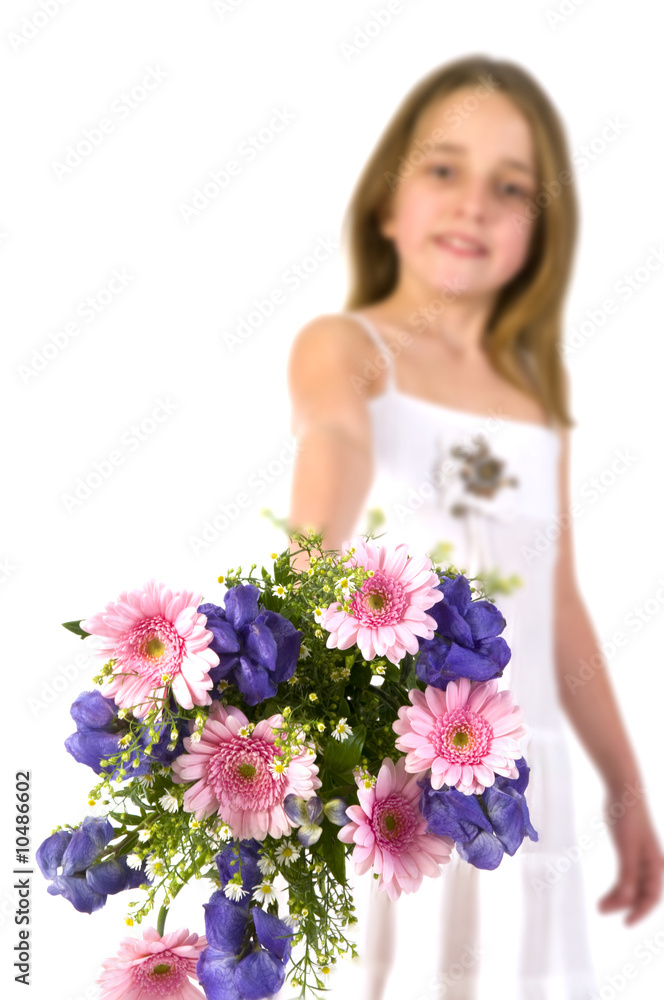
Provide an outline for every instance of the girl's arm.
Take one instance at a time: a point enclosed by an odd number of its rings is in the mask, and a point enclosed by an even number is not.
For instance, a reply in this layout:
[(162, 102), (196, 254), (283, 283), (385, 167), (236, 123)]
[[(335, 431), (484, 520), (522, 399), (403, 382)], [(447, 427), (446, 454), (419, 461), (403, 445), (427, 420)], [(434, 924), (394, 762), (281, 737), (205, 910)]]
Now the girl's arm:
[[(364, 337), (354, 321), (334, 315), (326, 315), (313, 320), (300, 330), (293, 342), (288, 362), (288, 383), (292, 406), (291, 430), (299, 443), (292, 478), (289, 526), (304, 531), (312, 528), (323, 533), (326, 548), (339, 548), (352, 534), (370, 488), (373, 475), (370, 419), (362, 370), (366, 347)], [(305, 552), (294, 558), (296, 569), (306, 568), (308, 560)], [(300, 547), (293, 541), (290, 551)]]
[(653, 907), (660, 897), (664, 858), (649, 816), (637, 760), (622, 721), (599, 644), (577, 584), (572, 542), (569, 489), (570, 431), (561, 431), (560, 475), (560, 513), (568, 514), (562, 523), (555, 581), (555, 653), (559, 695), (565, 713), (606, 783), (608, 821), (619, 854), (620, 868), (617, 884), (600, 900), (600, 908), (606, 912), (627, 906), (631, 908), (625, 922), (633, 924)]

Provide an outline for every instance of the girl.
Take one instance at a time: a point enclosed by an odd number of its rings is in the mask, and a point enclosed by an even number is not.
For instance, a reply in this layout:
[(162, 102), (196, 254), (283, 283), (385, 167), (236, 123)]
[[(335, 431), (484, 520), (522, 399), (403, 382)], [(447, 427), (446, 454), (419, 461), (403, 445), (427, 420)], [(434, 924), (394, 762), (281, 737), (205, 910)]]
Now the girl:
[(538, 842), (528, 840), (495, 871), (481, 871), (455, 857), (438, 879), (425, 879), (421, 890), (394, 903), (367, 878), (357, 882), (367, 925), (363, 954), (367, 977), (365, 1000), (381, 1000), (388, 980), (399, 998), (465, 1000), (497, 994), (517, 1000), (582, 999), (597, 987), (588, 945), (580, 854), (596, 834), (576, 841), (570, 760), (563, 721), (570, 721), (606, 784), (608, 820), (620, 863), (616, 883), (598, 903), (602, 913), (627, 908), (626, 924), (641, 920), (659, 900), (664, 857), (649, 815), (636, 759), (617, 710), (604, 663), (588, 677), (579, 665), (597, 661), (597, 640), (576, 581), (569, 513), (569, 391), (560, 351), (563, 308), (577, 230), (577, 206), (566, 141), (559, 117), (545, 93), (523, 69), (509, 62), (470, 56), (431, 72), (407, 96), (373, 151), (351, 200), (347, 223), (353, 279), (345, 313), (317, 317), (297, 333), (288, 363), (293, 422), (300, 449), (293, 475), (290, 525), (322, 530), (327, 548), (338, 548), (361, 529), (361, 516), (367, 503), (378, 503), (386, 515), (382, 542), (408, 541), (411, 552), (431, 552), (437, 542), (451, 542), (451, 561), (468, 575), (494, 572), (519, 578), (520, 584), (496, 601), (508, 622), (504, 635), (513, 652), (499, 685), (511, 688), (530, 732), (520, 746), (531, 770), (527, 798)]

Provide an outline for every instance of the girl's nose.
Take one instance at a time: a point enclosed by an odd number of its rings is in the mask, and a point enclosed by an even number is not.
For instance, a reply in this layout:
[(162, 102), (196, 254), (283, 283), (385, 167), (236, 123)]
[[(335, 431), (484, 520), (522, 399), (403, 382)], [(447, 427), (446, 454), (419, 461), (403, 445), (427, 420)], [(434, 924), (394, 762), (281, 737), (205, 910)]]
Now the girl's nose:
[(480, 177), (464, 178), (459, 184), (455, 208), (459, 216), (471, 219), (475, 221), (484, 221), (489, 217), (491, 209), (490, 191), (485, 180)]

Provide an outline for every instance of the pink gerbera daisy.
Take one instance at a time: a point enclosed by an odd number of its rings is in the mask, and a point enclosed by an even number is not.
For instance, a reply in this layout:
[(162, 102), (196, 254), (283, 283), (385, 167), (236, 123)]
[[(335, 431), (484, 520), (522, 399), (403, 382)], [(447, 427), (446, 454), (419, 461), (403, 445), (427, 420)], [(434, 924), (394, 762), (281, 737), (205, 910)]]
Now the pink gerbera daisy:
[(438, 587), (440, 581), (428, 556), (408, 557), (407, 543), (399, 543), (392, 552), (387, 546), (377, 547), (372, 539), (357, 538), (346, 543), (344, 551), (352, 546), (356, 550), (349, 563), (373, 571), (373, 576), (366, 579), (360, 588), (353, 592), (348, 613), (343, 610), (339, 602), (334, 602), (321, 614), (320, 625), (330, 632), (326, 642), (328, 648), (346, 649), (356, 642), (366, 660), (370, 660), (377, 656), (384, 656), (397, 665), (407, 652), (414, 654), (419, 650), (417, 635), (427, 639), (432, 638), (437, 627), (436, 620), (425, 611), (445, 596)]
[(440, 866), (449, 862), (454, 843), (451, 838), (425, 832), (427, 822), (420, 812), (418, 805), (421, 793), (417, 777), (408, 775), (405, 768), (405, 758), (401, 757), (396, 764), (390, 759), (385, 757), (374, 787), (366, 789), (360, 785), (358, 792), (359, 805), (347, 807), (346, 812), (351, 819), (338, 833), (339, 840), (356, 844), (352, 855), (357, 875), (363, 874), (370, 868), (380, 875), (377, 887), (385, 889), (392, 900), (397, 899), (402, 892), (408, 893), (417, 891), (424, 875), (439, 876), (442, 870)]
[(113, 698), (120, 708), (132, 709), (137, 717), (145, 716), (152, 705), (161, 706), (170, 690), (178, 703), (187, 709), (210, 704), (209, 690), (214, 686), (208, 671), (220, 662), (217, 655), (209, 646), (214, 634), (205, 628), (207, 617), (196, 610), (202, 596), (186, 591), (174, 592), (153, 579), (144, 588), (122, 593), (117, 601), (108, 603), (104, 610), (81, 622), (81, 627), (93, 636), (92, 643), (96, 651), (115, 661), (112, 678), (104, 693)]
[(262, 840), (269, 834), (276, 839), (290, 832), (293, 826), (283, 808), (284, 798), (289, 792), (307, 800), (321, 784), (314, 754), (306, 749), (281, 768), (275, 766), (283, 755), (282, 749), (275, 747), (275, 732), (283, 727), (283, 717), (277, 714), (258, 722), (252, 732), (248, 731), (248, 720), (240, 709), (215, 702), (203, 727), (200, 740), (193, 742), (189, 737), (184, 740), (186, 752), (173, 761), (173, 780), (177, 783), (196, 781), (194, 785), (185, 791), (183, 808), (199, 819), (218, 813), (236, 838)]
[(425, 690), (411, 689), (408, 694), (413, 706), (400, 707), (393, 729), (399, 736), (395, 746), (406, 753), (406, 771), (417, 773), (431, 769), (431, 788), (438, 789), (446, 784), (465, 794), (480, 794), (495, 782), (495, 774), (514, 779), (519, 773), (514, 761), (522, 756), (517, 739), (527, 734), (526, 728), (521, 723), (522, 709), (513, 705), (513, 693), (507, 689), (498, 691), (498, 679), (473, 683), (464, 677), (448, 683), (445, 691), (429, 685)]
[(122, 942), (117, 956), (103, 962), (103, 971), (96, 983), (102, 987), (101, 1000), (148, 1000), (153, 997), (160, 997), (164, 1000), (200, 1000), (205, 996), (190, 980), (197, 981), (196, 966), (200, 952), (208, 946), (206, 938), (182, 929), (167, 934), (162, 938), (154, 928), (147, 928), (143, 933), (143, 939), (125, 938)]

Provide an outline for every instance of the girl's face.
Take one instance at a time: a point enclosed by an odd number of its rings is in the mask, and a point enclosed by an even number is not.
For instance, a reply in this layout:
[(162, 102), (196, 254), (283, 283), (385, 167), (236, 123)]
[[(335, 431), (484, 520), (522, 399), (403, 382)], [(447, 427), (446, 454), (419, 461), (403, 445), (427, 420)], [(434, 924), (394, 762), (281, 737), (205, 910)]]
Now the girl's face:
[(439, 291), (443, 288), (462, 296), (485, 295), (499, 290), (521, 270), (527, 259), (534, 223), (526, 216), (529, 200), (536, 195), (538, 182), (532, 136), (527, 120), (508, 98), (496, 92), (478, 98), (472, 88), (462, 88), (428, 106), (420, 116), (391, 198), (391, 211), (380, 227), (383, 235), (393, 240), (400, 260), (400, 277)]

